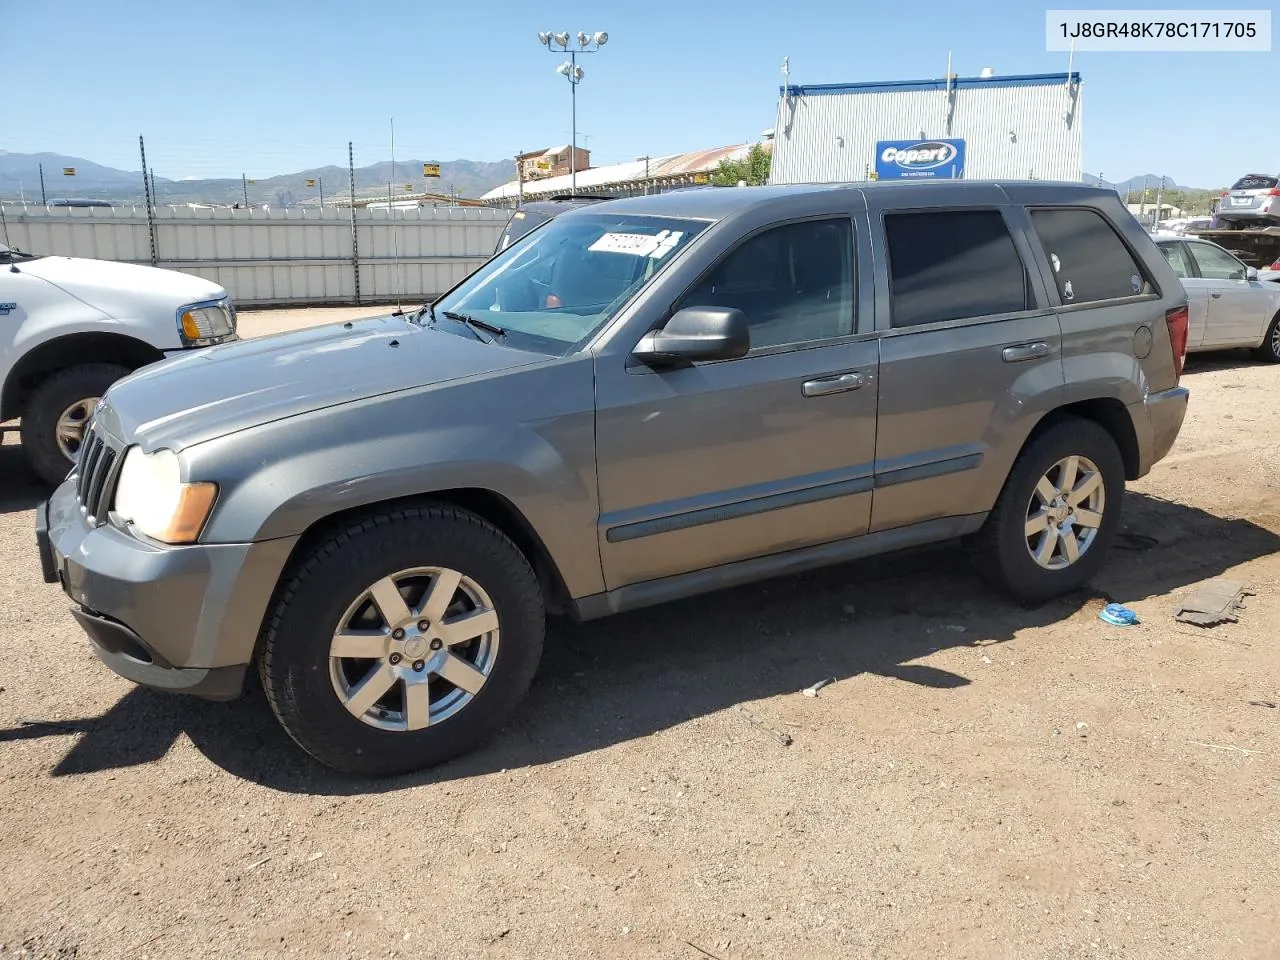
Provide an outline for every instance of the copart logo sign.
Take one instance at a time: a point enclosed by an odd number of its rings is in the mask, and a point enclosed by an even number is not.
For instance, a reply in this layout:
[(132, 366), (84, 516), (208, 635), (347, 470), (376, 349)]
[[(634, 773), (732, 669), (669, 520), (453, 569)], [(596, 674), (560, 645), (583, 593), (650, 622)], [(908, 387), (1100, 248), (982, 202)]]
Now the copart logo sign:
[(876, 144), (876, 171), (878, 179), (933, 178), (960, 178), (963, 174), (965, 149), (963, 140), (943, 140), (913, 141), (881, 141)]

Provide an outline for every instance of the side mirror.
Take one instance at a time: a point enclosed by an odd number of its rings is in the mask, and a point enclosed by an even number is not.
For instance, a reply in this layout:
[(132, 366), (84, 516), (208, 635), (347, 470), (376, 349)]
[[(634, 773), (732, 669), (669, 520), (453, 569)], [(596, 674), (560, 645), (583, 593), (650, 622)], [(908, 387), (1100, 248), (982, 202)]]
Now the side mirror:
[(750, 348), (750, 337), (746, 316), (738, 309), (714, 307), (687, 307), (674, 314), (662, 329), (650, 332), (638, 343), (632, 354), (649, 366), (680, 365), (694, 362), (735, 359), (746, 355)]
[(1247, 267), (1245, 273), (1245, 280), (1250, 282), (1259, 280), (1259, 272), (1257, 268), (1253, 267)]

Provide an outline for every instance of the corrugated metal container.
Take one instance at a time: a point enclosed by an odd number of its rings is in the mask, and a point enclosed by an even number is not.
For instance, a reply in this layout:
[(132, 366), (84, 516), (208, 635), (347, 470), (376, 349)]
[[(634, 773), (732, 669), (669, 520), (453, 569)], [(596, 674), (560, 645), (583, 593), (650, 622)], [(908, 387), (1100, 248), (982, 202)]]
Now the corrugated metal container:
[(798, 86), (783, 87), (778, 109), (771, 174), (771, 183), (861, 181), (876, 169), (876, 146), (878, 141), (948, 139), (965, 141), (966, 156), (963, 176), (967, 179), (1042, 179), (1078, 181), (1082, 173), (1082, 87), (1078, 72), (1029, 76), (952, 79), (949, 93), (946, 79), (888, 83)]

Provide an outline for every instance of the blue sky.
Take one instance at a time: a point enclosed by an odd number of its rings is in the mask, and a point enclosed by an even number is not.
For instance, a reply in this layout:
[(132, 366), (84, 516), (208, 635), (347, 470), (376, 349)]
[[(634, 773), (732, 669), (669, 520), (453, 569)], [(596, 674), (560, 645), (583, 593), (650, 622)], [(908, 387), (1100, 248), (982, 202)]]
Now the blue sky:
[[(570, 140), (569, 84), (553, 70), (560, 61), (537, 43), (538, 30), (607, 30), (611, 38), (602, 52), (581, 59), (587, 73), (578, 93), (578, 133), (598, 164), (748, 141), (773, 125), (782, 57), (789, 54), (795, 83), (934, 78), (944, 74), (949, 49), (958, 74), (975, 75), (988, 64), (999, 74), (1064, 71), (1067, 55), (1044, 51), (1044, 6), (1001, 0), (986, 5), (996, 16), (948, 3), (763, 2), (663, 3), (508, 2), (464, 3), (226, 0), (190, 4), (137, 0), (0, 2), (6, 96), (0, 102), (0, 148), (16, 152), (56, 151), (131, 170), (138, 167), (137, 134), (146, 134), (149, 164), (163, 177), (271, 175), (327, 163), (345, 164), (347, 140), (355, 141), (357, 165), (388, 157), (390, 118), (395, 117), (397, 158), (494, 160)], [(1280, 124), (1273, 122), (1280, 54), (1077, 53), (1075, 66), (1083, 74), (1085, 170), (1115, 180), (1142, 173), (1166, 173), (1179, 182), (1216, 188), (1250, 170), (1280, 170)]]

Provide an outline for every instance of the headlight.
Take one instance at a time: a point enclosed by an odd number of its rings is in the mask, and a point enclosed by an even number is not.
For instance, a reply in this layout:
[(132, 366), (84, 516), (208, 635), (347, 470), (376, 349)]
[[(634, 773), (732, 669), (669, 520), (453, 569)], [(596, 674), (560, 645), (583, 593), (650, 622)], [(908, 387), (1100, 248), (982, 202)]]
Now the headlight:
[(192, 543), (197, 539), (211, 511), (217, 492), (216, 484), (204, 482), (183, 483), (180, 478), (180, 468), (177, 455), (167, 449), (148, 454), (134, 445), (127, 451), (115, 495), (114, 511), (121, 521), (131, 523), (143, 534), (153, 539), (172, 544)]
[(228, 297), (221, 300), (187, 305), (177, 310), (177, 324), (184, 343), (188, 346), (208, 346), (229, 338), (235, 331), (235, 313)]

